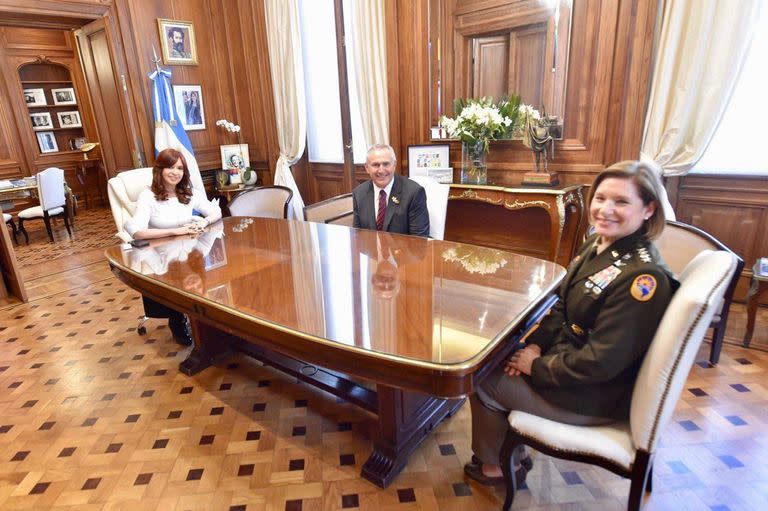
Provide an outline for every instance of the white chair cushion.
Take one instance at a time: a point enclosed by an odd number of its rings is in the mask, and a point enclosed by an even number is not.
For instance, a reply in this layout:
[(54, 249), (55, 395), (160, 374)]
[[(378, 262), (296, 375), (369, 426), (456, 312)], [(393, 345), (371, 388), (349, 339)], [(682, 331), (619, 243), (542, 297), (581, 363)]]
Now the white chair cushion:
[(152, 168), (140, 168), (122, 172), (108, 181), (108, 196), (114, 220), (117, 227), (117, 236), (124, 241), (130, 241), (131, 237), (124, 230), (124, 223), (131, 218), (135, 212), (136, 203), (141, 192), (149, 188), (152, 182)]
[(408, 178), (416, 182), (424, 188), (426, 193), (428, 213), (430, 222), (430, 237), (440, 240), (444, 239), (444, 235), (447, 205), (450, 188), (448, 185), (439, 183), (433, 178), (425, 176), (413, 176)]
[(634, 462), (636, 452), (633, 445), (628, 423), (613, 423), (601, 426), (575, 426), (557, 422), (520, 411), (512, 411), (508, 418), (511, 427), (517, 432), (530, 438), (537, 439), (548, 446), (568, 452), (596, 456), (612, 461), (629, 470)]
[(4, 213), (3, 212), (3, 216), (4, 222), (9, 222), (11, 219), (12, 221), (12, 215)]
[[(35, 206), (26, 209), (18, 213), (18, 217), (23, 219), (44, 218), (43, 210), (41, 206)], [(63, 207), (57, 207), (48, 211), (49, 215), (51, 216), (59, 214), (63, 212)]]

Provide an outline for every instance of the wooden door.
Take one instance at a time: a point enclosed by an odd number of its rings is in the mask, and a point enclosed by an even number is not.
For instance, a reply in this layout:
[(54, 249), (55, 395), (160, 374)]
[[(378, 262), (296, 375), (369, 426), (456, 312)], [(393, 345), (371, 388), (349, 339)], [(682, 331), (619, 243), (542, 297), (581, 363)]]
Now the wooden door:
[(83, 68), (94, 108), (97, 128), (102, 146), (101, 152), (108, 176), (111, 177), (122, 171), (144, 166), (146, 160), (142, 143), (137, 129), (138, 123), (125, 76), (125, 63), (114, 50), (113, 32), (110, 26), (109, 18), (101, 18), (84, 26), (76, 32)]
[(510, 38), (509, 34), (473, 38), (472, 59), (472, 88), (471, 97), (491, 96), (497, 99), (508, 92), (509, 56)]

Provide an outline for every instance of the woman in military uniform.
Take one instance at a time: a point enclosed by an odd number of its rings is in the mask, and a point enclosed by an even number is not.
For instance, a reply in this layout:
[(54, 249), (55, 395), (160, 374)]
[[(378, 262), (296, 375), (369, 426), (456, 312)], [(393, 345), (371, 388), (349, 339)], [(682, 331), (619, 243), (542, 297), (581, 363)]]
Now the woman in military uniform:
[[(625, 161), (611, 166), (598, 175), (592, 186), (589, 199), (590, 222), (595, 229), (571, 263), (559, 291), (559, 301), (528, 338), (525, 346), (488, 377), (471, 397), (473, 460), (465, 466), (465, 474), (484, 484), (499, 484), (504, 482), (497, 457), (508, 430), (507, 414), (513, 409), (575, 425), (597, 425), (628, 418), (632, 389), (641, 364), (677, 284), (651, 241), (660, 234), (665, 225), (665, 216), (659, 200), (663, 193), (659, 169), (644, 162)], [(522, 453), (517, 453), (522, 465), (515, 470), (518, 481), (524, 480), (533, 463)]]

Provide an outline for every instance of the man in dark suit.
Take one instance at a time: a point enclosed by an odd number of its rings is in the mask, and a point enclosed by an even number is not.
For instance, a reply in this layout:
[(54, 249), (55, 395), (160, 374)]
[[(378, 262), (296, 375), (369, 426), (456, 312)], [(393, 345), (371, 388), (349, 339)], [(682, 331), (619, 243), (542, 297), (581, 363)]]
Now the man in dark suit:
[(361, 184), (353, 190), (353, 227), (422, 236), (428, 236), (430, 229), (425, 190), (418, 184), (396, 173), (396, 159), (394, 151), (390, 145), (376, 144), (369, 148), (365, 166), (371, 180)]

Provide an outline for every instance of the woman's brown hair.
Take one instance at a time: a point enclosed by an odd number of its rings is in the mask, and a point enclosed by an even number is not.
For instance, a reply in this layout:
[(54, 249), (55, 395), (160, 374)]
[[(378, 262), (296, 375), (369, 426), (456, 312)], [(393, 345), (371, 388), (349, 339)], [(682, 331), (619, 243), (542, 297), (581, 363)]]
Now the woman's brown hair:
[(175, 187), (176, 196), (179, 202), (183, 204), (188, 204), (192, 196), (192, 189), (189, 171), (186, 160), (181, 152), (172, 148), (167, 148), (160, 152), (156, 158), (153, 168), (153, 176), (151, 188), (156, 200), (161, 201), (168, 200), (168, 196), (163, 179), (162, 173), (164, 169), (170, 168), (180, 160), (183, 166), (183, 177)]
[(654, 202), (656, 206), (654, 213), (643, 224), (648, 239), (655, 239), (660, 235), (666, 224), (666, 219), (663, 205), (661, 199), (664, 195), (664, 188), (661, 179), (661, 170), (656, 164), (640, 161), (626, 160), (614, 164), (602, 171), (593, 182), (589, 193), (588, 206), (591, 204), (599, 184), (607, 178), (627, 179), (634, 183), (643, 202), (646, 206)]

